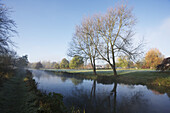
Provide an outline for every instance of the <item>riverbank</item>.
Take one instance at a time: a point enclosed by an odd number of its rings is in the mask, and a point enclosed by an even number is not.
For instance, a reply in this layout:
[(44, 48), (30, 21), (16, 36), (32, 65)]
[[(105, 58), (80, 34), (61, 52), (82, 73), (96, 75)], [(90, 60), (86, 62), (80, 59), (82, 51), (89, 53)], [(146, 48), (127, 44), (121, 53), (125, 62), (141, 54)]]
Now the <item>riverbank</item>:
[(51, 70), (46, 70), (44, 71), (53, 72), (57, 74), (65, 74), (69, 76), (71, 76), (83, 78), (97, 80), (95, 79), (101, 78), (106, 79), (105, 81), (109, 80), (107, 79), (117, 80), (117, 82), (129, 84), (139, 84), (143, 85), (150, 84), (160, 86), (165, 86), (170, 87), (170, 71), (162, 72), (160, 72), (152, 70), (118, 70), (118, 75), (116, 78), (113, 74), (112, 70), (98, 70), (97, 72), (97, 76), (93, 74), (94, 73), (90, 70), (76, 70), (78, 71), (72, 70), (74, 71), (68, 70), (61, 71)]
[(13, 76), (4, 81), (1, 87), (0, 88), (0, 112), (3, 113), (29, 113), (36, 112), (38, 108), (38, 107), (35, 106), (34, 101), (36, 98), (36, 96), (32, 93), (34, 92), (29, 91), (29, 88), (31, 87), (27, 87), (24, 81), (25, 76), (26, 74), (25, 70), (21, 69), (20, 69), (13, 71)]
[(63, 96), (57, 93), (50, 93), (48, 94), (37, 89), (37, 84), (33, 78), (32, 79), (32, 74), (30, 71), (22, 69), (18, 69), (13, 72), (13, 76), (4, 81), (0, 87), (0, 113), (78, 113), (79, 110), (75, 110), (74, 107), (67, 109), (69, 108), (66, 108), (63, 102)]
[(117, 77), (113, 76), (113, 74), (112, 70), (98, 70), (97, 72), (97, 76), (93, 74), (94, 73), (90, 70), (72, 70), (74, 71), (68, 70), (69, 71), (65, 70), (63, 74), (64, 75), (62, 75), (62, 71), (48, 70), (45, 71), (56, 73), (54, 74), (61, 74), (61, 76), (64, 76), (66, 75), (72, 77), (84, 78), (87, 79), (96, 80), (100, 83), (107, 84), (107, 83), (111, 83), (115, 82), (120, 83), (132, 85), (145, 85), (149, 88), (155, 89), (156, 90), (162, 93), (166, 93), (170, 94), (170, 71), (162, 72), (160, 72), (152, 70), (118, 70), (118, 75)]

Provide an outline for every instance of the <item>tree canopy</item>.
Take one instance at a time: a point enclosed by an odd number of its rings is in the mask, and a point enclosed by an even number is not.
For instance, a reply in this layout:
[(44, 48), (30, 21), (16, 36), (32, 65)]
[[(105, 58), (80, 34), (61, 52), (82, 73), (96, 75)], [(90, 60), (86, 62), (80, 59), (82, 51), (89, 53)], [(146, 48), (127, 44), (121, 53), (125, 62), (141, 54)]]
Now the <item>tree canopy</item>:
[(55, 69), (59, 69), (60, 68), (60, 64), (58, 63), (55, 64)]
[(60, 64), (60, 68), (69, 68), (69, 61), (65, 58), (63, 58)]
[(126, 56), (120, 56), (122, 57), (118, 57), (118, 58), (117, 61), (118, 59), (117, 67), (127, 68), (128, 66), (128, 61)]
[(83, 65), (84, 64), (83, 57), (79, 56), (74, 56), (71, 61), (70, 60), (69, 66), (71, 69), (75, 69)]
[(16, 59), (16, 66), (22, 68), (20, 67), (24, 68), (22, 67), (27, 67), (29, 62), (28, 61), (28, 56), (26, 55), (23, 56)]
[(157, 65), (161, 63), (164, 58), (163, 54), (157, 49), (155, 48), (150, 49), (146, 54), (145, 57), (145, 64), (147, 68), (154, 68), (155, 69)]
[(37, 62), (35, 65), (35, 69), (38, 69), (43, 68), (43, 64), (42, 66), (41, 62)]

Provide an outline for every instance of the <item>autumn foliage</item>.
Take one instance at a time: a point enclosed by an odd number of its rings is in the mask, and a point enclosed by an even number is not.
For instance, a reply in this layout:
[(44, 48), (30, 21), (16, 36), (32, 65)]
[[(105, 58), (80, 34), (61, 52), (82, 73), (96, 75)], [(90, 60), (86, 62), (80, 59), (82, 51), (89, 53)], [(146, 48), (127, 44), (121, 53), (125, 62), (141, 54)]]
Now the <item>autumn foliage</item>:
[(155, 48), (150, 49), (146, 54), (145, 57), (145, 64), (147, 68), (153, 68), (151, 69), (156, 68), (157, 65), (161, 63), (164, 58), (164, 57), (161, 52), (157, 49)]

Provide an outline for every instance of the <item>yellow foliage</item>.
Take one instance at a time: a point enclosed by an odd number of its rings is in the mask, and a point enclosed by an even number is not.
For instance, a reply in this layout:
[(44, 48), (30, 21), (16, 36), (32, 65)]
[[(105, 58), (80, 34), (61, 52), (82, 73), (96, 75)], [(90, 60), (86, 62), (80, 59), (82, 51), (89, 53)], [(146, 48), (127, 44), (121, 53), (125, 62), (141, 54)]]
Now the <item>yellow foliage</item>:
[(146, 54), (145, 57), (145, 63), (146, 67), (154, 69), (152, 68), (156, 68), (157, 65), (161, 63), (164, 58), (164, 57), (161, 52), (157, 49), (155, 48), (150, 49)]

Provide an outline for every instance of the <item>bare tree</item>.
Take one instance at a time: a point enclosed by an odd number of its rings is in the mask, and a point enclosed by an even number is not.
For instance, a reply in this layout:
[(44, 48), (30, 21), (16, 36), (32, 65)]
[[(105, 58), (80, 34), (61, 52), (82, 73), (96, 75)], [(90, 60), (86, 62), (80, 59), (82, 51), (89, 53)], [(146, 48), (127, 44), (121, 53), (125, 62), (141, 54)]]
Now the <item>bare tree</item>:
[(10, 12), (8, 8), (5, 7), (5, 5), (0, 3), (0, 53), (1, 55), (5, 53), (9, 52), (9, 45), (13, 45), (13, 43), (10, 38), (14, 35), (12, 34), (17, 32), (15, 30), (14, 28), (16, 24), (15, 23), (9, 16), (9, 12)]
[[(81, 56), (87, 60), (88, 58), (90, 61), (91, 65), (93, 69), (94, 74), (96, 75), (96, 59), (98, 56), (97, 49), (96, 51), (96, 46), (98, 46), (99, 39), (96, 37), (95, 36), (95, 30), (94, 26), (95, 27), (92, 19), (88, 18), (84, 18), (83, 23), (82, 21), (81, 25), (76, 26), (76, 28), (74, 36), (72, 39), (72, 42), (70, 44), (70, 48), (68, 52), (68, 56), (74, 57), (76, 55)], [(91, 37), (89, 35), (90, 33)]]
[[(95, 65), (96, 56), (99, 56), (99, 58), (106, 61), (110, 65), (113, 70), (115, 76), (117, 75), (116, 68), (115, 57), (121, 55), (125, 55), (129, 57), (130, 59), (134, 59), (142, 52), (140, 51), (143, 45), (143, 43), (142, 42), (138, 44), (134, 45), (134, 41), (133, 37), (135, 33), (134, 32), (134, 26), (136, 22), (136, 18), (134, 17), (132, 13), (132, 9), (129, 9), (126, 4), (120, 4), (122, 5), (117, 5), (114, 9), (112, 8), (108, 9), (107, 13), (103, 15), (95, 15), (91, 17), (84, 19), (84, 20), (81, 25), (76, 27), (76, 31), (75, 35), (73, 39), (73, 42), (71, 46), (71, 55), (78, 55), (76, 54), (83, 55), (90, 59), (93, 68)], [(95, 72), (95, 68), (94, 67), (94, 72)]]
[(16, 56), (16, 52), (15, 52), (12, 50), (11, 50), (10, 46), (15, 44), (11, 41), (11, 38), (16, 32), (14, 28), (16, 27), (15, 24), (15, 22), (11, 19), (9, 15), (10, 11), (9, 10), (4, 4), (0, 3), (0, 69), (1, 73), (3, 71), (5, 72), (10, 70), (8, 69), (12, 69), (15, 65)]
[[(139, 44), (135, 47), (133, 44), (133, 34), (134, 36), (133, 28), (136, 22), (136, 20), (132, 13), (132, 9), (128, 9), (127, 5), (121, 4), (123, 5), (119, 5), (114, 9), (112, 8), (108, 9), (107, 13), (104, 15), (98, 15), (91, 18), (95, 21), (93, 23), (96, 29), (95, 30), (95, 36), (92, 36), (88, 33), (91, 38), (91, 39), (96, 48), (97, 51), (100, 56), (101, 59), (104, 60), (109, 63), (109, 64), (112, 68), (115, 76), (117, 75), (116, 68), (115, 58), (116, 56), (121, 54), (128, 55), (131, 59), (136, 57), (140, 53), (139, 49), (142, 47), (142, 43)], [(94, 37), (98, 37), (96, 38), (100, 41), (99, 42), (96, 46), (96, 44), (93, 40)]]

